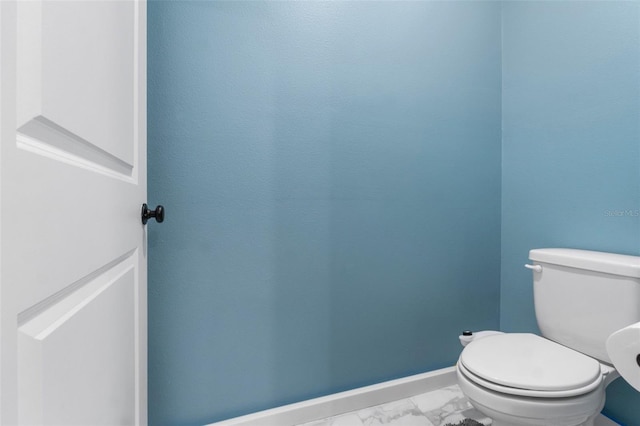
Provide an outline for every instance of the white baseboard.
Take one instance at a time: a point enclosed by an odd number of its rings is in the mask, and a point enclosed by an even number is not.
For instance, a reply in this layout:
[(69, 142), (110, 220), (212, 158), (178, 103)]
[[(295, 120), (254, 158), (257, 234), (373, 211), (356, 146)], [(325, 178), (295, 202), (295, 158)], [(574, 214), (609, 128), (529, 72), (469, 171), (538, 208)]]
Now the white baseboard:
[(282, 426), (299, 424), (377, 405), (413, 396), (452, 385), (456, 383), (455, 367), (451, 367), (433, 371), (334, 394), (267, 410), (211, 424), (207, 426)]
[(620, 426), (619, 424), (601, 414), (595, 419), (594, 424), (594, 426)]

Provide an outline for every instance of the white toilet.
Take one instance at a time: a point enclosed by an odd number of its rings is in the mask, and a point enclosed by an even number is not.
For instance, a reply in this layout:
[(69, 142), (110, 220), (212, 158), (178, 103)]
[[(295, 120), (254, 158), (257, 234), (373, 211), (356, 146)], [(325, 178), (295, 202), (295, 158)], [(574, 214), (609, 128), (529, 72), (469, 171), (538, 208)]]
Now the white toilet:
[(607, 354), (605, 344), (609, 335), (622, 328), (640, 321), (640, 257), (571, 249), (531, 249), (529, 257), (535, 265), (526, 265), (533, 273), (535, 313), (542, 336), (525, 333), (494, 334), (471, 341), (463, 350), (457, 364), (457, 375), (460, 388), (474, 406), (493, 420), (493, 426), (537, 425), (544, 426), (591, 426), (604, 405), (606, 387), (619, 376)]

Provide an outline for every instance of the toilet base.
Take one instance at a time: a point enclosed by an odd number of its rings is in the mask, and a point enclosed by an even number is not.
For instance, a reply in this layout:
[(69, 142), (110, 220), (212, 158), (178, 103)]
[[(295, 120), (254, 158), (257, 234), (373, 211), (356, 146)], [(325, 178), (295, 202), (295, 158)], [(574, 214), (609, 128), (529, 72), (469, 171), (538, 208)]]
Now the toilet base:
[(599, 387), (587, 394), (569, 398), (533, 398), (502, 394), (483, 387), (471, 381), (457, 369), (458, 383), (462, 391), (474, 407), (485, 415), (493, 419), (493, 426), (593, 426), (595, 419), (603, 408), (605, 400), (604, 386)]
[(505, 416), (504, 413), (498, 412), (475, 401), (470, 401), (470, 403), (479, 411), (492, 419), (492, 426), (594, 426), (594, 421), (598, 414), (593, 415), (589, 417), (582, 416), (570, 418), (563, 418), (562, 420), (536, 419), (525, 417), (520, 417), (512, 415)]

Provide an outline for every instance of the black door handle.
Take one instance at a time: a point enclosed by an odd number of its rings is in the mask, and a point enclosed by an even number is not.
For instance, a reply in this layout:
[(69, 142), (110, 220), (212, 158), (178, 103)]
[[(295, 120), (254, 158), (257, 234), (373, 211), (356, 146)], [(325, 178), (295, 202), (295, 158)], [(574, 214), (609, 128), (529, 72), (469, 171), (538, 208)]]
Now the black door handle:
[(141, 216), (142, 224), (146, 225), (148, 220), (151, 218), (155, 218), (156, 222), (161, 223), (164, 221), (164, 208), (162, 205), (158, 205), (155, 210), (150, 210), (145, 202), (142, 206)]

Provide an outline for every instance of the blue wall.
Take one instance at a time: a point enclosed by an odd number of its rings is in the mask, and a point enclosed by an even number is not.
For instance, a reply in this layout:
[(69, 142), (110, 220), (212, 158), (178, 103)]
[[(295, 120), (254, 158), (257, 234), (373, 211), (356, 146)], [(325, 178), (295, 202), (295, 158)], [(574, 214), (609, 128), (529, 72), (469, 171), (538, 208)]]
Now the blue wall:
[(165, 204), (168, 216), (163, 226), (150, 228), (149, 325), (149, 403), (151, 424), (200, 424), (334, 392), (451, 365), (461, 351), (456, 337), (463, 328), (497, 328), (499, 319), (500, 193), (500, 3), (486, 2), (149, 2), (149, 202)]
[[(640, 75), (640, 2), (506, 2), (503, 6), (503, 130), (501, 327), (507, 331), (537, 331), (532, 301), (531, 274), (521, 266), (528, 261), (528, 249), (542, 247), (571, 247), (640, 255)], [(608, 388), (606, 414), (629, 425), (640, 425), (640, 395), (621, 379)]]
[[(640, 254), (640, 111), (640, 2), (295, 2), (149, 2), (149, 159), (150, 203), (164, 203), (169, 212), (164, 226), (150, 229), (149, 346), (149, 400), (151, 424), (199, 424), (452, 364), (460, 351), (456, 335), (462, 328), (501, 328), (508, 331), (537, 331), (533, 310), (530, 273), (522, 268), (530, 248), (557, 246)], [(638, 424), (640, 397), (621, 379), (609, 387), (606, 414), (630, 426)]]

